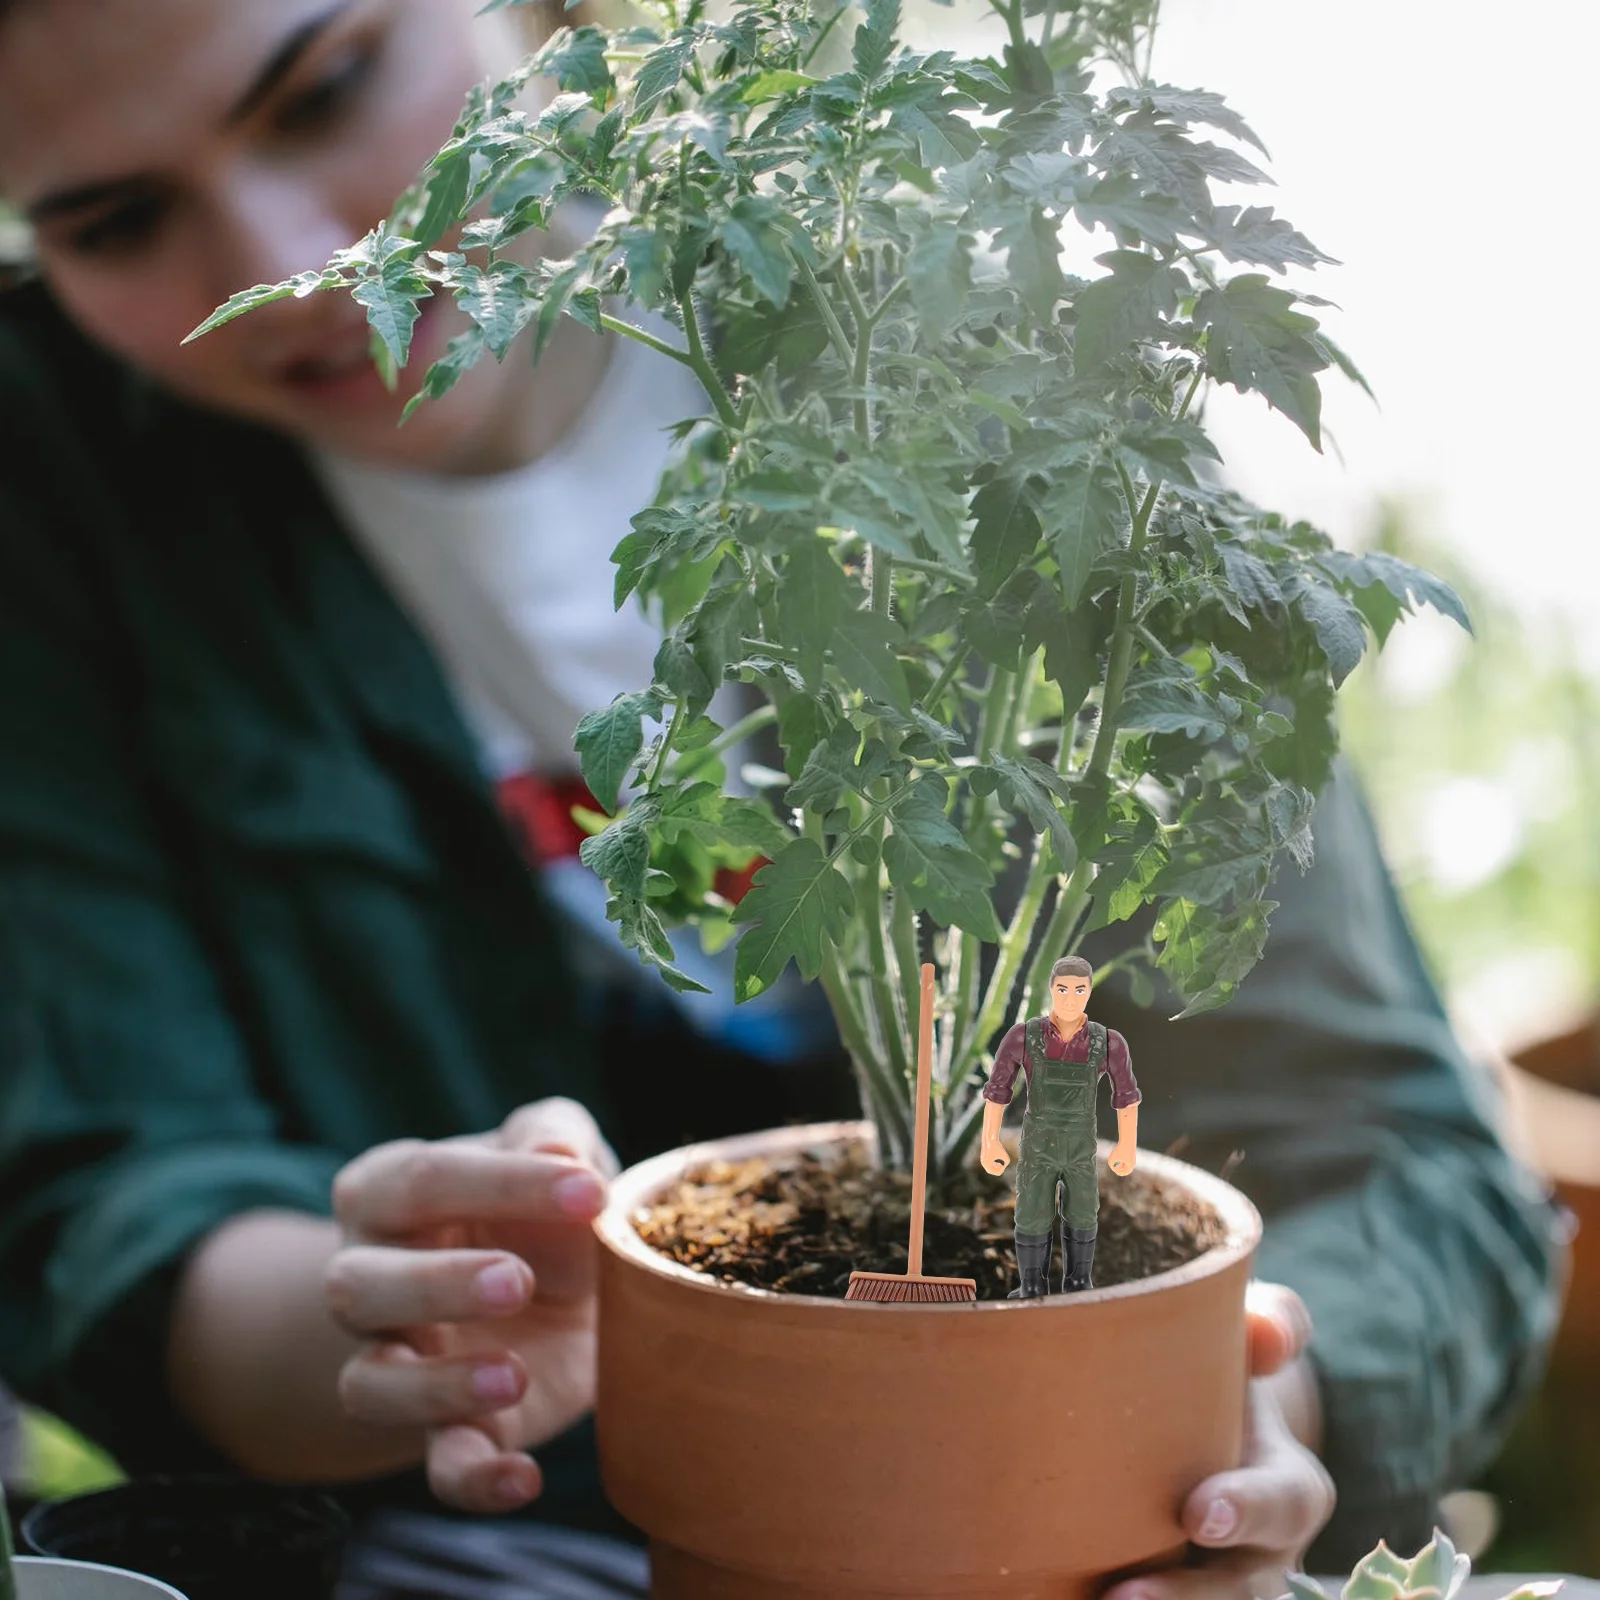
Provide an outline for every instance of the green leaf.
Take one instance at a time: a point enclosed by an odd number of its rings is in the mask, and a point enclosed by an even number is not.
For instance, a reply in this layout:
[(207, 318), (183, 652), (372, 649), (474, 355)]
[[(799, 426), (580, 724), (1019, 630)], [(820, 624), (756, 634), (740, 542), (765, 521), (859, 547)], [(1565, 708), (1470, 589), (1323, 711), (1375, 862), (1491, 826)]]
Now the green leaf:
[(652, 51), (640, 68), (633, 83), (635, 119), (641, 120), (650, 115), (661, 100), (678, 88), (692, 51), (693, 35), (689, 32), (680, 32)]
[(651, 690), (616, 695), (609, 707), (586, 714), (579, 722), (574, 736), (584, 782), (607, 813), (616, 812), (618, 793), (625, 776), (643, 747), (642, 719), (659, 717), (663, 706), (662, 698)]
[(318, 271), (307, 271), (274, 285), (261, 284), (236, 293), (180, 341), (186, 344), (256, 308), (288, 298), (304, 298), (313, 293), (348, 286), (349, 281), (341, 270), (329, 267)]
[(657, 816), (657, 807), (652, 800), (640, 800), (601, 833), (582, 840), (579, 851), (580, 858), (617, 893), (644, 898), (651, 848), (651, 827)]
[(1068, 610), (1074, 608), (1082, 596), (1097, 557), (1121, 544), (1127, 521), (1127, 509), (1117, 477), (1109, 466), (1097, 460), (1064, 470), (1046, 492), (1039, 511), (1058, 565), (1061, 594)]
[(525, 268), (505, 258), (498, 258), (483, 270), (469, 264), (461, 268), (456, 300), (482, 331), (487, 345), (497, 359), (503, 358), (512, 342), (537, 310), (537, 293), (532, 276)]
[(408, 353), (412, 331), (419, 314), (418, 299), (431, 297), (432, 289), (414, 268), (413, 251), (385, 255), (376, 271), (360, 279), (352, 291), (353, 298), (366, 309), (369, 324), (396, 366), (404, 365)]
[(855, 763), (860, 734), (849, 723), (838, 723), (824, 737), (810, 748), (799, 776), (787, 791), (786, 802), (793, 807), (808, 807), (824, 815), (836, 808), (846, 790), (855, 788)]
[(1083, 192), (1072, 208), (1073, 217), (1086, 228), (1102, 225), (1120, 236), (1130, 236), (1131, 241), (1170, 247), (1177, 243), (1179, 232), (1190, 232), (1188, 211), (1177, 199), (1169, 195), (1147, 192), (1142, 182), (1130, 172), (1119, 172), (1105, 178)]
[(975, 523), (969, 544), (977, 575), (977, 593), (983, 598), (991, 597), (1020, 565), (1033, 559), (1041, 538), (1041, 523), (1026, 498), (1023, 480), (1014, 476), (996, 476), (977, 490), (970, 507)]
[(736, 949), (734, 984), (736, 1002), (747, 1001), (773, 984), (792, 958), (804, 979), (814, 979), (821, 970), (824, 947), (844, 940), (855, 900), (846, 876), (827, 861), (819, 844), (808, 838), (798, 838), (755, 875), (752, 888), (739, 904), (738, 919), (756, 924), (745, 932)]
[(903, 669), (895, 652), (903, 640), (903, 630), (890, 618), (872, 611), (859, 610), (846, 613), (837, 619), (831, 645), (834, 662), (847, 684), (861, 689), (869, 696), (910, 714), (910, 696)]
[(1292, 265), (1311, 267), (1321, 263), (1338, 264), (1267, 207), (1218, 206), (1203, 221), (1205, 241), (1231, 261), (1267, 266), (1280, 273)]
[(943, 339), (963, 311), (971, 286), (971, 237), (957, 226), (928, 219), (914, 224), (915, 241), (906, 256), (905, 269), (908, 286), (921, 326), (918, 335), (930, 345)]
[(1067, 294), (1067, 285), (1059, 264), (1061, 246), (1053, 224), (1027, 203), (1018, 201), (1015, 209), (1001, 213), (1003, 220), (995, 231), (994, 249), (1005, 251), (1009, 276), (1022, 296), (1032, 316), (1043, 325), (1052, 321), (1055, 304)]
[(1359, 662), (1366, 646), (1361, 613), (1347, 597), (1329, 585), (1301, 575), (1295, 581), (1290, 594), (1291, 603), (1311, 625), (1328, 663), (1335, 687), (1341, 684)]
[(1202, 123), (1219, 129), (1267, 154), (1267, 148), (1239, 114), (1230, 108), (1219, 94), (1208, 91), (1179, 89), (1169, 85), (1142, 84), (1137, 86), (1115, 86), (1107, 94), (1107, 105), (1114, 111), (1125, 109), (1141, 109), (1159, 114), (1182, 124)]
[(1268, 931), (1268, 918), (1276, 902), (1252, 900), (1226, 917), (1211, 909), (1180, 899), (1167, 903), (1157, 920), (1152, 934), (1163, 945), (1157, 963), (1188, 1002), (1177, 1018), (1196, 1015), (1225, 1004), (1260, 958)]
[(643, 578), (659, 565), (671, 567), (693, 566), (710, 558), (731, 532), (719, 519), (715, 505), (676, 505), (647, 508), (631, 517), (632, 532), (624, 537), (610, 555), (618, 570), (614, 583), (614, 606), (618, 611)]
[(1078, 294), (1076, 302), (1077, 328), (1074, 344), (1074, 362), (1080, 374), (1092, 374), (1126, 351), (1131, 344), (1160, 340), (1166, 333), (1161, 319), (1173, 315), (1188, 284), (1180, 272), (1153, 256), (1138, 251), (1118, 250), (1096, 258), (1111, 269), (1110, 276), (1094, 280)]
[(428, 367), (421, 386), (406, 404), (401, 416), (402, 425), (425, 400), (437, 398), (448, 392), (465, 372), (474, 366), (486, 347), (481, 328), (474, 326), (453, 339), (442, 356)]
[(809, 89), (821, 81), (802, 72), (784, 69), (764, 71), (753, 77), (739, 96), (744, 103), (753, 105)]
[(944, 813), (943, 780), (926, 777), (911, 787), (891, 809), (891, 830), (884, 842), (883, 857), (892, 886), (907, 893), (913, 905), (947, 926), (957, 926), (986, 941), (996, 942), (1003, 936), (988, 891), (994, 880), (989, 867), (976, 855)]
[(1070, 874), (1077, 862), (1077, 847), (1069, 826), (1059, 808), (1053, 790), (1060, 777), (1054, 770), (1029, 755), (1014, 759), (993, 751), (988, 758), (999, 782), (1002, 803), (1009, 812), (1025, 811), (1034, 833), (1049, 835), (1059, 872)]
[(1231, 279), (1221, 291), (1206, 289), (1197, 302), (1195, 318), (1207, 331), (1204, 360), (1212, 376), (1243, 391), (1257, 391), (1299, 426), (1315, 449), (1321, 451), (1320, 424), (1321, 393), (1315, 375), (1329, 364), (1329, 358), (1314, 337), (1317, 327), (1315, 320), (1294, 309), (1297, 296), (1272, 286), (1264, 276), (1249, 274)]
[(889, 61), (900, 19), (900, 0), (866, 0), (866, 20), (857, 27), (853, 43), (853, 63), (856, 71), (865, 83), (870, 84), (878, 78)]
[(1453, 588), (1437, 577), (1385, 551), (1370, 551), (1358, 554), (1331, 549), (1318, 556), (1319, 564), (1335, 576), (1358, 586), (1381, 585), (1399, 604), (1413, 611), (1427, 604), (1457, 623), (1471, 636), (1474, 632), (1470, 616)]
[(1043, 645), (1046, 676), (1060, 687), (1068, 726), (1099, 677), (1097, 618), (1092, 606), (1085, 604), (1066, 612), (1054, 595), (1046, 591), (1036, 596), (1026, 619), (1024, 643), (1029, 652)]
[(789, 235), (780, 220), (780, 209), (774, 202), (760, 195), (741, 195), (717, 225), (717, 235), (731, 256), (750, 277), (760, 293), (780, 309), (788, 304), (795, 265), (786, 248)]
[(675, 953), (659, 916), (643, 897), (631, 895), (615, 895), (608, 899), (606, 910), (607, 919), (620, 922), (620, 943), (636, 952), (646, 964), (657, 969), (670, 987), (679, 992), (711, 993), (707, 987), (684, 973), (674, 964)]
[(441, 153), (435, 160), (428, 175), (425, 206), (412, 235), (424, 249), (431, 247), (461, 219), (468, 191), (471, 169), (471, 153), (469, 148), (461, 146)]
[(785, 644), (796, 653), (798, 666), (808, 686), (814, 689), (821, 685), (824, 654), (833, 636), (836, 620), (853, 606), (854, 600), (843, 572), (822, 539), (807, 534), (791, 545), (777, 594), (778, 621)]
[(555, 77), (561, 90), (599, 97), (616, 85), (605, 55), (607, 34), (595, 26), (585, 26), (548, 42), (541, 52), (541, 66), (545, 74)]

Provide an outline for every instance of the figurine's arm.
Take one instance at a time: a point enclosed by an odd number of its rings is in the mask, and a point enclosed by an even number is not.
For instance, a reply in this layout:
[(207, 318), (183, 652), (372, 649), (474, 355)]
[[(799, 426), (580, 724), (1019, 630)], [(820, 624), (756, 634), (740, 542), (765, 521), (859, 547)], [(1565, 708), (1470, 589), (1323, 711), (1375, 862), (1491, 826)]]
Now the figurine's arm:
[(1005, 1107), (1012, 1099), (1014, 1082), (1023, 1058), (1025, 1024), (1018, 1023), (1008, 1031), (996, 1056), (994, 1068), (983, 1092), (985, 1101), (979, 1157), (979, 1163), (987, 1172), (997, 1176), (1005, 1171), (1011, 1159), (998, 1138)]
[(1126, 1041), (1119, 1032), (1111, 1028), (1107, 1033), (1107, 1044), (1105, 1070), (1113, 1085), (1112, 1103), (1117, 1112), (1118, 1138), (1108, 1160), (1109, 1169), (1118, 1176), (1126, 1176), (1134, 1169), (1137, 1159), (1138, 1106), (1141, 1096), (1132, 1073), (1130, 1053)]

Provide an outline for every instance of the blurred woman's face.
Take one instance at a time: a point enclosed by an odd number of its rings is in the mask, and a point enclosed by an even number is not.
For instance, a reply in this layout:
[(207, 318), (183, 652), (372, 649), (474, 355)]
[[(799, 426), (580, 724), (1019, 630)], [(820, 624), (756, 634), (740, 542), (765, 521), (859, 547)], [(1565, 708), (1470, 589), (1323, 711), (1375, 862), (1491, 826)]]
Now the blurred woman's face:
[(34, 222), (40, 265), (57, 299), (88, 334), (177, 392), (205, 406), (234, 413), (347, 453), (442, 470), (469, 470), (475, 439), (492, 421), (518, 363), (482, 363), (444, 400), (426, 403), (400, 433), (395, 421), (428, 364), (467, 322), (446, 297), (426, 301), (398, 393), (387, 393), (370, 364), (364, 313), (343, 293), (270, 305), (184, 347), (182, 338), (233, 292), (318, 267), (377, 223), (450, 133), (469, 87), (484, 75), (470, 18), (478, 0), (16, 0), (0, 27), (0, 191)]

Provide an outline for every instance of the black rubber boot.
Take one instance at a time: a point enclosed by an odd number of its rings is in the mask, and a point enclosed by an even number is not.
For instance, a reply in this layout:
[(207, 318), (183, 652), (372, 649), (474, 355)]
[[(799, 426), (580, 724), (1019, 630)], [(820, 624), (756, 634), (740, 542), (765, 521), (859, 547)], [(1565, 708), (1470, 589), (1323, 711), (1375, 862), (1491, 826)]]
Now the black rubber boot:
[(1043, 1298), (1048, 1292), (1046, 1279), (1050, 1262), (1052, 1235), (1048, 1232), (1038, 1236), (1016, 1233), (1015, 1241), (1020, 1279), (1019, 1287), (1011, 1292), (1008, 1298)]
[(1092, 1288), (1092, 1269), (1098, 1228), (1070, 1229), (1063, 1222), (1061, 1229), (1064, 1255), (1063, 1292), (1074, 1292)]

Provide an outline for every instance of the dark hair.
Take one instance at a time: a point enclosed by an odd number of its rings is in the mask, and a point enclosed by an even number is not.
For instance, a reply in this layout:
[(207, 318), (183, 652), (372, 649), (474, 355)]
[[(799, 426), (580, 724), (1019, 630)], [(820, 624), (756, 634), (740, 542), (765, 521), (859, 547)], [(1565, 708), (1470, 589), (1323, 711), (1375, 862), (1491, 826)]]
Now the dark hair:
[(1051, 985), (1057, 977), (1068, 975), (1081, 976), (1089, 979), (1092, 985), (1093, 977), (1093, 968), (1087, 960), (1078, 956), (1067, 956), (1056, 961), (1051, 970)]

